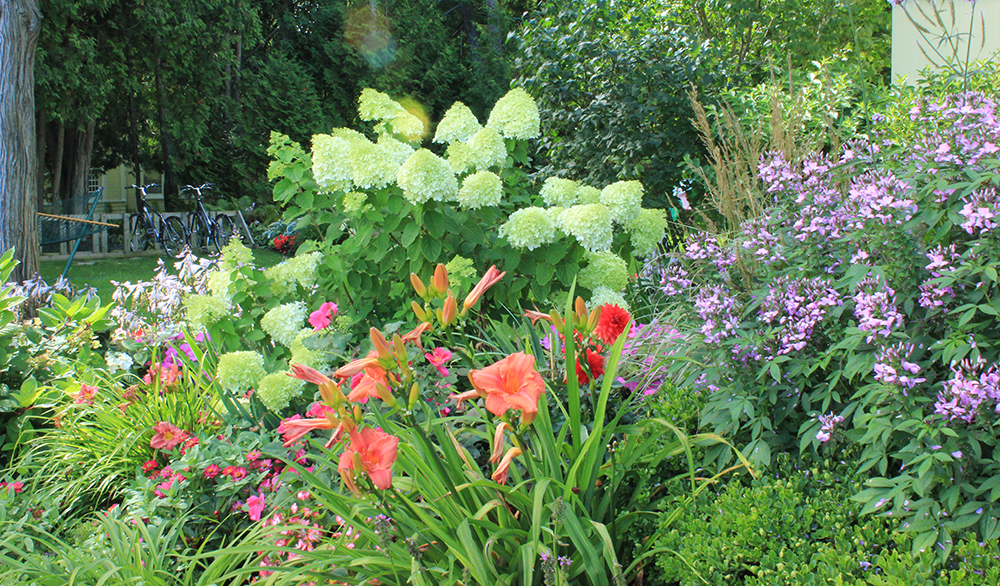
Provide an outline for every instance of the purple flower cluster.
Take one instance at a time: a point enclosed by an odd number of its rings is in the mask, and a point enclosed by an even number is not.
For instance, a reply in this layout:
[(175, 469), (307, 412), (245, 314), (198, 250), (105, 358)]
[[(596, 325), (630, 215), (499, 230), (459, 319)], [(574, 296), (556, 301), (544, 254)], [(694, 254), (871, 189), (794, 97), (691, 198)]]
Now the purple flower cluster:
[(842, 304), (839, 294), (821, 278), (807, 279), (798, 279), (787, 277), (778, 277), (769, 287), (769, 293), (760, 306), (759, 317), (763, 322), (773, 326), (778, 325), (780, 329), (774, 342), (776, 355), (782, 355), (805, 348), (815, 328), (826, 316), (826, 308)]
[(688, 289), (692, 283), (689, 273), (680, 262), (675, 259), (669, 259), (665, 264), (658, 262), (647, 262), (642, 270), (641, 277), (650, 285), (658, 289), (669, 298), (680, 295)]
[(747, 237), (739, 244), (743, 249), (747, 250), (754, 259), (768, 265), (787, 260), (780, 251), (781, 239), (770, 227), (771, 222), (766, 218), (755, 219), (744, 223), (742, 228), (743, 234)]
[(844, 422), (844, 417), (839, 415), (834, 415), (832, 412), (826, 415), (820, 415), (818, 418), (821, 425), (821, 429), (816, 435), (816, 439), (824, 443), (830, 441), (838, 425)]
[(716, 269), (721, 272), (735, 263), (736, 259), (734, 254), (720, 245), (716, 238), (704, 232), (699, 232), (690, 235), (686, 240), (684, 246), (684, 255), (687, 259), (692, 261), (707, 260), (713, 263)]
[(995, 100), (981, 93), (970, 92), (951, 95), (941, 102), (926, 102), (917, 104), (909, 112), (911, 120), (918, 123), (920, 133), (907, 159), (916, 164), (918, 170), (935, 174), (944, 169), (963, 170), (968, 167), (976, 167), (985, 157), (995, 157), (1000, 151), (1000, 121), (997, 117)]
[(971, 235), (977, 232), (981, 236), (986, 235), (996, 228), (997, 224), (994, 220), (1000, 212), (1000, 201), (995, 190), (991, 189), (973, 193), (971, 199), (966, 201), (964, 206), (959, 213), (966, 221), (961, 224), (961, 228)]
[(857, 284), (856, 293), (853, 298), (855, 304), (854, 313), (858, 320), (858, 327), (861, 331), (870, 332), (865, 341), (869, 343), (878, 338), (887, 338), (894, 329), (903, 327), (904, 322), (903, 315), (897, 310), (894, 290), (877, 278), (867, 277)]
[(876, 354), (876, 363), (873, 368), (875, 379), (885, 384), (901, 387), (903, 395), (907, 395), (908, 391), (918, 384), (927, 381), (922, 377), (909, 376), (918, 374), (921, 370), (920, 366), (906, 360), (914, 352), (914, 346), (910, 344), (899, 343), (893, 346), (882, 346)]
[(988, 365), (981, 358), (974, 363), (965, 359), (958, 365), (952, 365), (952, 378), (943, 382), (944, 390), (939, 394), (935, 403), (935, 413), (939, 414), (947, 420), (960, 420), (971, 424), (981, 412), (987, 408), (992, 407), (995, 413), (1000, 413), (1000, 375), (995, 364)]
[(709, 344), (718, 344), (724, 339), (732, 336), (739, 325), (739, 313), (740, 304), (727, 288), (719, 285), (701, 289), (696, 295), (694, 301), (695, 308), (698, 314), (704, 322), (700, 329), (705, 337), (704, 341)]

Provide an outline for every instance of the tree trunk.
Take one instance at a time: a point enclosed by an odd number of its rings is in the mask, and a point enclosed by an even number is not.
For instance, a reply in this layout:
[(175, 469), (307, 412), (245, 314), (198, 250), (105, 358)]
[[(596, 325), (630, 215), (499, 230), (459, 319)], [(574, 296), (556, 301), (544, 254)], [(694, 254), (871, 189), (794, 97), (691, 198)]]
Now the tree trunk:
[[(87, 186), (90, 174), (90, 164), (93, 147), (96, 121), (92, 120), (86, 122), (85, 128), (76, 133), (76, 142), (70, 186), (67, 194), (68, 198), (78, 198), (88, 192)], [(78, 199), (73, 214), (87, 214), (86, 202)]]
[(0, 0), (0, 252), (16, 247), (16, 257), (20, 262), (11, 275), (11, 280), (20, 281), (29, 278), (38, 272), (38, 231), (36, 213), (37, 166), (34, 91), (34, 74), (35, 52), (40, 26), (41, 15), (37, 0)]
[(46, 202), (45, 191), (45, 173), (47, 149), (47, 132), (48, 118), (47, 113), (44, 108), (39, 108), (36, 113), (36, 144), (37, 160), (36, 177), (37, 177), (36, 186), (37, 209), (41, 211)]
[(58, 204), (62, 198), (62, 188), (63, 182), (62, 178), (63, 170), (63, 160), (65, 149), (65, 123), (60, 119), (57, 124), (56, 135), (56, 142), (55, 151), (53, 155), (52, 188), (52, 200), (53, 204)]

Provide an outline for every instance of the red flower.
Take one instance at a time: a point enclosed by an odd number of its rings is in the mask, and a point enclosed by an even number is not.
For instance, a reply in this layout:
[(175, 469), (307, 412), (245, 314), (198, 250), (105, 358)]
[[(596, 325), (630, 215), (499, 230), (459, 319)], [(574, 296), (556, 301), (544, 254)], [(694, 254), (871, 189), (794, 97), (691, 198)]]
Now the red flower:
[(606, 344), (613, 345), (627, 326), (631, 318), (630, 314), (625, 310), (616, 305), (608, 304), (601, 306), (601, 311), (597, 326), (594, 331), (597, 338)]
[(186, 432), (170, 423), (161, 421), (152, 427), (155, 433), (153, 437), (150, 441), (150, 445), (155, 449), (161, 449), (170, 450), (185, 440), (188, 436)]
[(220, 472), (220, 467), (216, 464), (209, 464), (204, 471), (204, 476), (208, 479), (214, 479)]
[[(591, 373), (595, 379), (603, 374), (605, 361), (604, 357), (599, 353), (588, 348), (586, 351), (586, 358)], [(578, 359), (576, 365), (576, 370), (578, 377), (579, 384), (583, 385), (589, 383), (589, 378)]]

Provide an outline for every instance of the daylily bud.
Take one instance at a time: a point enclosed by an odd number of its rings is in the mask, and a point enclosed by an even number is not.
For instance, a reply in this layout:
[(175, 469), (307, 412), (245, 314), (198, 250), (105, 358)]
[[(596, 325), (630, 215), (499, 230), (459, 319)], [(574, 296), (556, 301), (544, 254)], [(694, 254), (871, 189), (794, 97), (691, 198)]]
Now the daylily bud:
[(444, 264), (438, 264), (435, 268), (432, 284), (433, 292), (442, 297), (446, 296), (449, 286), (449, 279), (447, 271)]
[(501, 461), (504, 445), (504, 431), (511, 427), (505, 422), (501, 422), (495, 431), (493, 449), (489, 461), (492, 463), (497, 463)]
[(497, 469), (491, 476), (492, 480), (501, 484), (505, 484), (508, 477), (510, 465), (514, 457), (521, 456), (522, 452), (518, 447), (512, 447), (503, 457)]
[(352, 461), (353, 471), (358, 472), (365, 470), (364, 464), (360, 453), (355, 450), (352, 454)]
[(393, 360), (393, 352), (388, 342), (380, 331), (373, 327), (370, 327), (370, 336), (373, 346), (377, 352), (380, 360)]
[(415, 273), (411, 273), (410, 276), (411, 283), (415, 290), (418, 296), (424, 299), (428, 298), (427, 297), (427, 289), (420, 279)]
[(353, 494), (358, 495), (360, 492), (354, 481), (354, 473), (352, 469), (345, 469), (340, 471), (340, 475), (342, 480), (343, 485), (350, 490)]
[(408, 399), (408, 409), (412, 410), (416, 404), (419, 398), (420, 392), (420, 388), (418, 383), (414, 382), (411, 387)]
[(375, 387), (377, 395), (390, 407), (393, 408), (397, 406), (397, 401), (386, 386), (378, 382)]
[(408, 370), (408, 355), (402, 337), (397, 333), (393, 335), (393, 346), (397, 362), (399, 365), (401, 370), (405, 371)]
[(463, 304), (462, 315), (464, 316), (467, 311), (478, 302), (479, 298), (491, 287), (501, 279), (502, 279), (506, 272), (501, 273), (495, 266), (491, 266), (484, 275), (479, 282), (467, 296)]
[(362, 413), (361, 409), (359, 405), (354, 405), (353, 410), (353, 414), (355, 421), (361, 421), (362, 417)]
[(411, 306), (415, 315), (420, 322), (429, 322), (431, 317), (423, 307), (415, 301), (411, 301)]
[(565, 324), (564, 320), (562, 319), (560, 315), (557, 311), (553, 309), (549, 314), (549, 319), (559, 332), (563, 332)]
[(589, 318), (587, 322), (587, 332), (593, 331), (596, 327), (598, 323), (600, 317), (601, 311), (601, 306), (596, 306), (591, 312)]
[(456, 321), (458, 309), (457, 308), (457, 301), (453, 294), (449, 293), (445, 301), (443, 309), (439, 318), (443, 327), (447, 327)]
[(535, 419), (537, 415), (537, 411), (531, 412), (526, 411), (522, 411), (520, 419), (520, 427), (521, 431), (523, 431), (532, 424)]
[(577, 297), (575, 304), (575, 319), (574, 323), (579, 326), (587, 323), (588, 313), (586, 305), (582, 297)]

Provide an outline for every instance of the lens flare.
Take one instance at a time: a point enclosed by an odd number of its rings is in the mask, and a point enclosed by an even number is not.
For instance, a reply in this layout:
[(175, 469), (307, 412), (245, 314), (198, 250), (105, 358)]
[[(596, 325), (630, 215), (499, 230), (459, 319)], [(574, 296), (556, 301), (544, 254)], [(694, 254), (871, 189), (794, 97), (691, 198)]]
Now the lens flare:
[(397, 44), (392, 35), (390, 28), (391, 22), (384, 12), (379, 9), (374, 0), (367, 6), (360, 6), (350, 11), (346, 17), (344, 34), (346, 42), (355, 48), (372, 68), (382, 68), (395, 61), (397, 54)]

